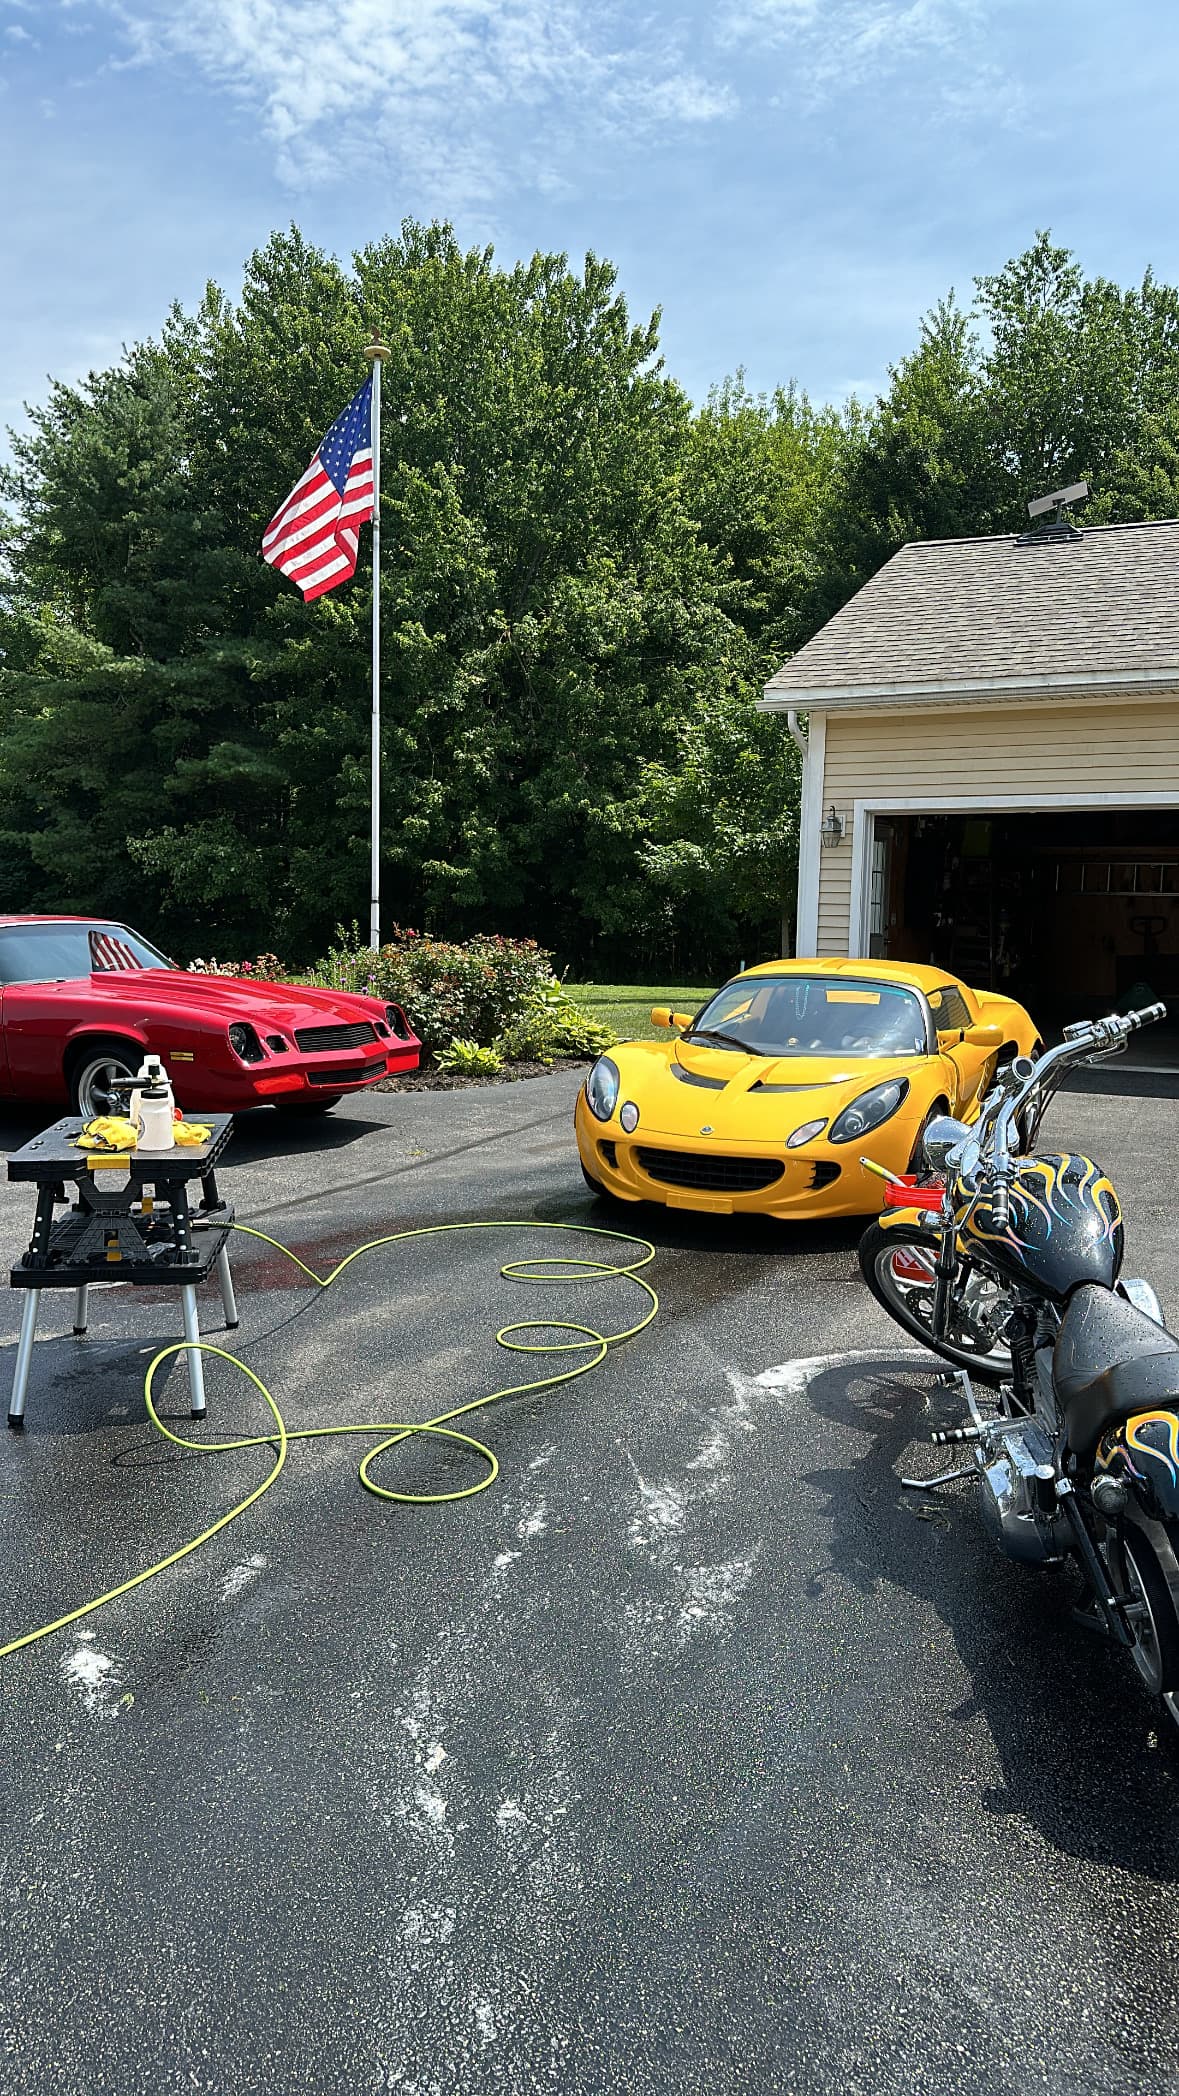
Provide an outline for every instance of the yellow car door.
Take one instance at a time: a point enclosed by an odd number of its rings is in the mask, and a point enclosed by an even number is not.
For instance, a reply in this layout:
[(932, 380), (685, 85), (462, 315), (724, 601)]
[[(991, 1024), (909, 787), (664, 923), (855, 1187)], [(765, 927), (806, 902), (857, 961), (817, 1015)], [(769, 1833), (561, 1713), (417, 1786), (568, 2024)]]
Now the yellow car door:
[(928, 999), (938, 1033), (939, 1051), (951, 1064), (955, 1073), (956, 1097), (950, 1104), (957, 1118), (971, 1118), (976, 1104), (980, 1103), (993, 1078), (1002, 1041), (1002, 1029), (996, 1025), (979, 1022), (967, 1003), (961, 987), (956, 983), (945, 983), (929, 993)]

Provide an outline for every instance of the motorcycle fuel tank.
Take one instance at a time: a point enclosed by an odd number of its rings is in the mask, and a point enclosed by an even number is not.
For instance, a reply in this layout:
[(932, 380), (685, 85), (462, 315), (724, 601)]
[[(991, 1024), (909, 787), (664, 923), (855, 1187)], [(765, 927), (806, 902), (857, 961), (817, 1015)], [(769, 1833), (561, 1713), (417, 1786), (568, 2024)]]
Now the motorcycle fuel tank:
[(1019, 1159), (1011, 1185), (1008, 1229), (996, 1232), (987, 1195), (977, 1200), (961, 1182), (956, 1190), (958, 1236), (961, 1249), (1017, 1280), (1029, 1282), (1055, 1300), (1063, 1299), (1082, 1281), (1111, 1287), (1119, 1274), (1124, 1251), (1124, 1233), (1120, 1203), (1112, 1183), (1093, 1160), (1077, 1154), (1056, 1154)]

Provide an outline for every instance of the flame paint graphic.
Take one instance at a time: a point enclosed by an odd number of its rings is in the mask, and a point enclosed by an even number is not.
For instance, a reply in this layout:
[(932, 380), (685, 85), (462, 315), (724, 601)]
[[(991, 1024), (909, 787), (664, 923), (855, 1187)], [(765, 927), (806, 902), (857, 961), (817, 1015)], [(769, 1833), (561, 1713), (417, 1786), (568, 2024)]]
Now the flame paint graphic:
[[(1171, 1412), (1155, 1410), (1134, 1416), (1125, 1423), (1125, 1438), (1127, 1445), (1140, 1455), (1148, 1457), (1166, 1465), (1173, 1484), (1179, 1484), (1179, 1419)], [(1153, 1441), (1144, 1439), (1144, 1430), (1153, 1425), (1160, 1425), (1164, 1429), (1167, 1445), (1165, 1449)]]
[[(1071, 1223), (1086, 1212), (1101, 1224), (1100, 1242), (1112, 1244), (1122, 1221), (1119, 1199), (1110, 1180), (1090, 1158), (1065, 1154), (1022, 1161), (1011, 1188), (1009, 1228), (1002, 1234), (990, 1228), (990, 1206), (982, 1212), (968, 1204), (959, 1209), (956, 1220), (962, 1233), (986, 1243), (1006, 1245), (1021, 1253), (1038, 1249), (1031, 1231), (1034, 1216), (1043, 1217), (1044, 1243), (1052, 1238), (1054, 1222)], [(1032, 1191), (1034, 1182), (1040, 1182), (1040, 1193)], [(1077, 1175), (1070, 1183), (1070, 1170)]]

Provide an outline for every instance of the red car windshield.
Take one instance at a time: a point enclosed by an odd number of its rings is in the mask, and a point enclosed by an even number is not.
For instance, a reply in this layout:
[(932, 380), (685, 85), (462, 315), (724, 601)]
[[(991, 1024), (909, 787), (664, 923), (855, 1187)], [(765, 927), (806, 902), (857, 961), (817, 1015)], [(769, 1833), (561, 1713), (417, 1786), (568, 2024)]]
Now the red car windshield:
[(169, 969), (175, 964), (136, 933), (119, 924), (96, 921), (92, 923), (50, 923), (0, 927), (0, 984), (72, 980), (96, 973)]
[(902, 987), (884, 983), (828, 977), (758, 977), (751, 974), (728, 983), (701, 1012), (686, 1038), (713, 1040), (719, 1045), (743, 1047), (753, 1054), (775, 1056), (837, 1055), (841, 1060), (927, 1053), (925, 1016), (918, 998)]

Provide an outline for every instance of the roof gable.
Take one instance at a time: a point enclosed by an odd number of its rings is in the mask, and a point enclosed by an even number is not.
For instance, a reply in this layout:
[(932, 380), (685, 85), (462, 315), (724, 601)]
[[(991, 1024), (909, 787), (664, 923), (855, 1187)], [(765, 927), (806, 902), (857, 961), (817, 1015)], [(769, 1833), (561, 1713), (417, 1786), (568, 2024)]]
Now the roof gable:
[(1006, 692), (1179, 685), (1179, 519), (1149, 524), (1093, 528), (1074, 538), (1020, 544), (1014, 535), (908, 543), (768, 682), (766, 703), (801, 705)]

